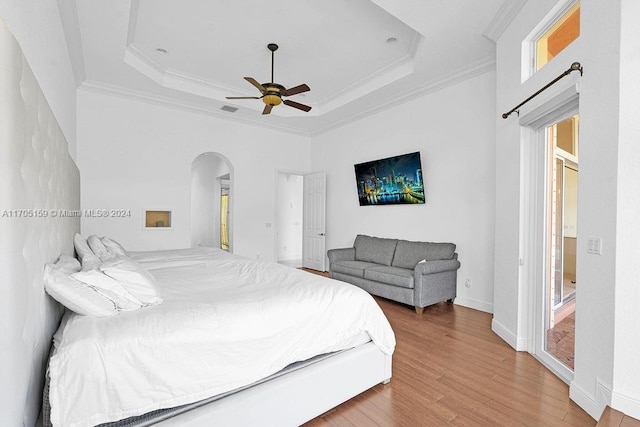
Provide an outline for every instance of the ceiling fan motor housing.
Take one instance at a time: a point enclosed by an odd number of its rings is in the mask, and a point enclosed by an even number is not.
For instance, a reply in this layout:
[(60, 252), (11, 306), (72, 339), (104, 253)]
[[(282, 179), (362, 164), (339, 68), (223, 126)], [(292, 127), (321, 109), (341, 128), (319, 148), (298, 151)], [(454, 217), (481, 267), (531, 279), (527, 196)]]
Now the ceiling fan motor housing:
[(286, 89), (282, 86), (277, 84), (271, 83), (266, 83), (262, 85), (265, 87), (266, 92), (262, 99), (265, 104), (273, 106), (276, 106), (282, 103), (281, 95), (281, 91), (283, 91)]

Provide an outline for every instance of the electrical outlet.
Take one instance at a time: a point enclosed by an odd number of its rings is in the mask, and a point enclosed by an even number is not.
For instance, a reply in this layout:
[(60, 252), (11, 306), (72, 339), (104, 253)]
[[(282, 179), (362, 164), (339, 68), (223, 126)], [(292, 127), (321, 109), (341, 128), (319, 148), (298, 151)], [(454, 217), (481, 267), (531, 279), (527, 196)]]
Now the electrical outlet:
[(472, 287), (471, 286), (471, 281), (470, 279), (466, 279), (465, 283), (465, 287), (468, 288)]
[(256, 254), (256, 259), (260, 259), (260, 254)]
[(283, 248), (284, 251), (287, 251), (287, 247), (286, 244)]

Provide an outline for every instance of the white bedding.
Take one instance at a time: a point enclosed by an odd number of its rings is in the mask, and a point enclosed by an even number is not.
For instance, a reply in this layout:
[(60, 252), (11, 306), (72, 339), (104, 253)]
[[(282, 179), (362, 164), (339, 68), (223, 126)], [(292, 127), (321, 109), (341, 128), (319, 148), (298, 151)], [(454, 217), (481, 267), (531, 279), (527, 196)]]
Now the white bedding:
[(51, 419), (54, 426), (90, 426), (196, 401), (249, 384), (276, 372), (293, 362), (307, 359), (319, 354), (350, 348), (371, 340), (385, 353), (391, 354), (395, 346), (395, 337), (387, 319), (370, 295), (355, 286), (272, 263), (250, 260), (215, 249), (193, 249), (130, 254), (149, 269), (158, 282), (165, 303), (107, 318), (96, 318), (67, 313), (54, 339), (55, 352), (50, 361), (50, 389)]

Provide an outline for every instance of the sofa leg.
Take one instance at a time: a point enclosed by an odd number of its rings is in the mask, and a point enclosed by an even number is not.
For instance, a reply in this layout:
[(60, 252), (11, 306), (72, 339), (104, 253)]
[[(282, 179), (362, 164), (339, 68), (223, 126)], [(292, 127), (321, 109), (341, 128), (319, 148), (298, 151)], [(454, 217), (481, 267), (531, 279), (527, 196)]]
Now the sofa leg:
[(448, 299), (446, 302), (450, 304), (453, 304), (454, 299), (453, 301), (453, 299)]
[(415, 306), (415, 310), (418, 315), (421, 315), (423, 313), (424, 307), (421, 307)]

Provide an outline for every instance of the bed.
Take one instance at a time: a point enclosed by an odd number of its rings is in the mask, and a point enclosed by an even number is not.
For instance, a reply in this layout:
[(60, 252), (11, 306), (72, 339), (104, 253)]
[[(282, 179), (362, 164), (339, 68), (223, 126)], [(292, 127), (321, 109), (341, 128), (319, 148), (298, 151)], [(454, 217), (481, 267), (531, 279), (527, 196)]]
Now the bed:
[[(66, 313), (60, 328), (54, 337), (54, 348), (49, 367), (50, 385), (48, 393), (52, 425), (91, 426), (152, 413), (162, 419), (176, 411), (156, 411), (190, 404), (205, 405), (199, 412), (219, 411), (217, 405), (227, 405), (236, 392), (250, 394), (248, 386), (266, 385), (275, 380), (284, 384), (285, 395), (268, 392), (276, 398), (271, 408), (260, 408), (238, 399), (239, 406), (229, 412), (223, 423), (218, 412), (199, 425), (248, 425), (255, 421), (262, 425), (298, 425), (331, 408), (325, 403), (310, 413), (295, 410), (323, 400), (345, 387), (359, 391), (391, 378), (390, 363), (395, 344), (393, 331), (378, 305), (369, 294), (352, 285), (273, 263), (248, 259), (212, 247), (130, 254), (131, 258), (152, 274), (164, 302), (108, 317), (97, 317)], [(335, 383), (321, 387), (311, 381), (300, 386), (313, 388), (310, 396), (301, 388), (292, 396), (286, 385), (289, 375), (330, 365), (333, 358), (354, 358), (359, 352), (348, 355), (352, 348), (378, 358), (352, 381), (354, 365), (346, 372), (339, 368)]]
[[(79, 216), (72, 213), (80, 208), (80, 179), (78, 170), (68, 153), (67, 143), (17, 42), (5, 25), (0, 21), (0, 131), (0, 207), (9, 213), (0, 220), (1, 323), (2, 327), (0, 361), (0, 425), (37, 425), (44, 422), (43, 391), (47, 402), (55, 401), (50, 412), (56, 421), (68, 392), (60, 382), (61, 376), (82, 375), (63, 365), (57, 345), (53, 353), (49, 388), (45, 388), (46, 366), (56, 331), (56, 339), (65, 340), (65, 334), (74, 335), (81, 329), (93, 329), (95, 322), (66, 310), (44, 292), (43, 268), (61, 255), (73, 256), (73, 236), (81, 230)], [(269, 368), (250, 375), (240, 369), (244, 377), (225, 387), (205, 383), (205, 391), (185, 391), (191, 398), (182, 396), (167, 403), (150, 402), (135, 409), (116, 409), (124, 418), (143, 409), (146, 413), (132, 421), (136, 426), (153, 424), (189, 426), (220, 425), (299, 425), (377, 384), (390, 380), (393, 333), (386, 329), (384, 316), (377, 316), (378, 325), (321, 349), (309, 351), (308, 342), (281, 352), (295, 357), (274, 362)], [(173, 283), (171, 275), (186, 270), (214, 268), (209, 264), (235, 263), (236, 273), (252, 268), (260, 276), (285, 274), (280, 265), (251, 261), (249, 267), (239, 265), (250, 261), (216, 251), (185, 251), (178, 253), (130, 254), (157, 279), (165, 300), (158, 307), (170, 308), (180, 304), (170, 294), (179, 295), (172, 286), (186, 285), (180, 280)], [(336, 293), (355, 294), (344, 284), (290, 269), (307, 284), (296, 285), (305, 289), (334, 289)], [(93, 413), (76, 425), (88, 425), (112, 418)], [(248, 309), (238, 312), (260, 314), (263, 305), (255, 300)], [(128, 324), (130, 313), (122, 313), (107, 319)], [(146, 307), (136, 311), (144, 319), (159, 308)], [(192, 351), (183, 355), (185, 365), (190, 365), (195, 356)], [(78, 340), (93, 340), (92, 345), (101, 342), (91, 333)], [(177, 347), (164, 351), (177, 357), (180, 351)], [(311, 313), (310, 304), (298, 311), (304, 315)], [(256, 316), (254, 325), (259, 325), (267, 316)], [(144, 382), (134, 381), (130, 387), (145, 387)], [(369, 311), (376, 311), (361, 294)], [(51, 212), (67, 212), (72, 214), (52, 216)], [(151, 374), (150, 366), (136, 365)], [(125, 344), (119, 343), (113, 352), (119, 352)]]

